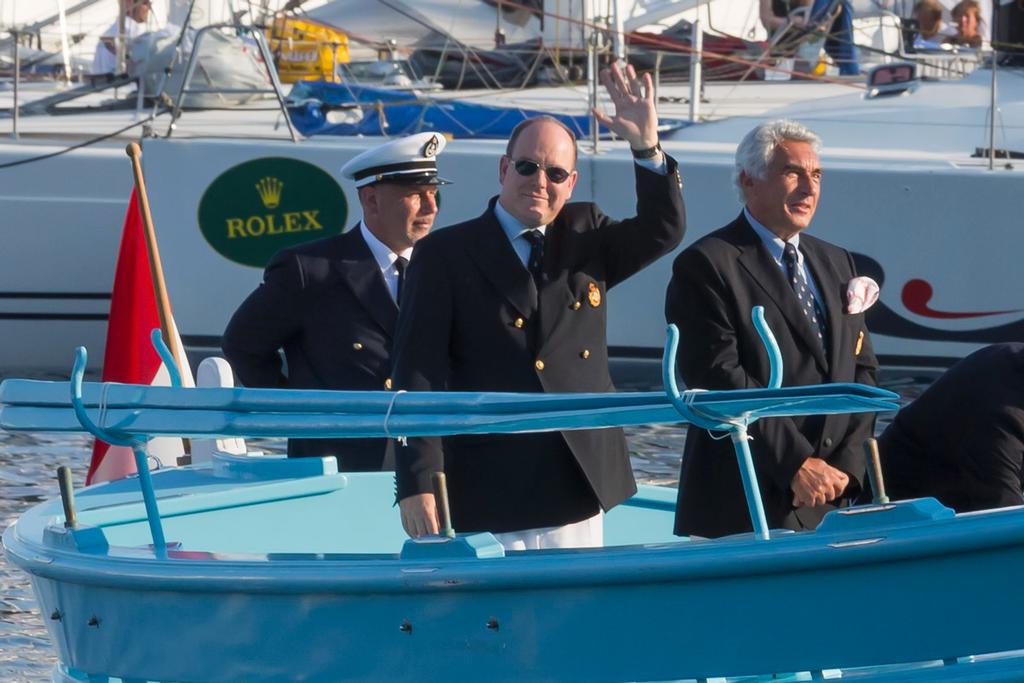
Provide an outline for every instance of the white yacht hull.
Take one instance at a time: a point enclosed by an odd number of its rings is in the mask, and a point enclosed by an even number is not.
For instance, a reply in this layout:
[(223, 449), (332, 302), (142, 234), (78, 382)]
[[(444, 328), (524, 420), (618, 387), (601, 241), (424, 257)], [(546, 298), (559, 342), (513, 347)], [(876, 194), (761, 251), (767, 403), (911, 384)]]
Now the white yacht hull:
[[(825, 133), (823, 196), (811, 232), (857, 253), (861, 268), (882, 283), (881, 299), (869, 316), (876, 350), (884, 365), (942, 367), (987, 343), (1024, 339), (1024, 308), (1018, 255), (1024, 252), (1024, 234), (1019, 228), (1024, 171), (999, 162), (991, 172), (985, 160), (969, 156), (984, 141), (984, 105), (966, 84), (950, 107), (930, 95), (925, 84), (917, 94), (887, 100), (885, 106), (848, 98), (850, 136), (834, 121), (844, 114), (838, 97), (788, 111)], [(280, 114), (263, 112), (259, 132), (243, 123), (237, 111), (187, 114), (172, 138), (145, 138), (143, 159), (163, 263), (179, 329), (187, 346), (196, 351), (214, 351), (231, 312), (260, 281), (262, 260), (236, 263), (222, 252), (226, 242), (273, 245), (269, 233), (304, 230), (311, 237), (329, 234), (316, 221), (347, 229), (360, 218), (355, 188), (337, 172), (346, 160), (378, 141), (370, 138), (313, 138), (298, 142), (261, 137)], [(98, 144), (50, 159), (0, 170), (0, 213), (5, 228), (0, 270), (0, 372), (64, 373), (78, 343), (93, 349), (94, 371), (101, 360), (115, 259), (132, 179), (122, 140)], [(689, 227), (682, 247), (730, 221), (741, 210), (731, 184), (734, 148), (741, 134), (766, 113), (683, 129), (681, 139), (664, 143), (681, 164)], [(609, 296), (609, 342), (614, 359), (653, 359), (659, 357), (664, 329), (663, 302), (673, 257), (667, 256), (615, 289)], [(452, 140), (440, 161), (443, 175), (456, 183), (443, 190), (438, 227), (478, 215), (498, 188), (497, 167), (502, 141)], [(631, 160), (624, 144), (602, 142), (597, 154), (582, 142), (575, 200), (595, 200), (609, 215), (623, 217), (634, 213)], [(59, 149), (80, 139), (61, 133), (88, 117), (24, 118), (32, 137), (0, 141), (0, 164)], [(1023, 149), (1019, 130), (1012, 125), (1024, 102), (1017, 72), (1000, 81), (1003, 117), (996, 146)], [(269, 213), (251, 180), (225, 192), (219, 183), (238, 174), (240, 165), (284, 182), (277, 216), (267, 223)], [(317, 194), (310, 206), (286, 206), (307, 181), (289, 176), (285, 166), (304, 165), (328, 191)], [(229, 197), (249, 207), (201, 222), (203, 196), (210, 205)], [(113, 130), (124, 125), (126, 115), (91, 121), (94, 129)], [(915, 131), (933, 129), (943, 143), (927, 148)], [(257, 216), (244, 236), (237, 221)], [(918, 98), (928, 106), (913, 110)]]
[[(1011, 171), (989, 172), (984, 166), (920, 160), (913, 166), (826, 157), (827, 178), (823, 199), (812, 232), (878, 262), (884, 274), (881, 303), (904, 321), (907, 336), (875, 329), (876, 351), (891, 364), (943, 365), (986, 343), (1004, 340), (1021, 326), (1019, 254), (1024, 252), (1024, 236), (1016, 228), (1024, 175)], [(68, 366), (74, 346), (85, 343), (101, 355), (117, 246), (131, 183), (117, 149), (65, 159), (61, 171), (26, 170), (17, 183), (38, 189), (3, 193), (6, 242), (0, 256), (0, 368), (59, 373)], [(261, 269), (232, 262), (213, 248), (198, 227), (198, 201), (212, 181), (232, 167), (259, 157), (291, 157), (308, 161), (336, 177), (349, 203), (345, 226), (359, 219), (357, 196), (336, 170), (368, 143), (362, 140), (315, 141), (299, 144), (266, 141), (256, 146), (236, 140), (145, 140), (144, 158), (161, 253), (179, 328), (188, 346), (214, 350), (230, 313), (261, 280)], [(609, 297), (609, 342), (618, 357), (655, 358), (661, 352), (663, 292), (671, 274), (671, 257), (666, 257), (617, 288)], [(732, 150), (727, 146), (677, 145), (669, 146), (683, 168), (689, 227), (684, 245), (731, 220), (741, 208), (730, 188)], [(500, 142), (453, 141), (440, 162), (455, 185), (444, 191), (439, 226), (476, 216), (495, 190)], [(610, 216), (626, 216), (633, 212), (631, 161), (622, 148), (580, 158), (581, 177), (575, 199), (595, 199)], [(915, 280), (932, 286), (933, 298), (913, 300)], [(92, 170), (69, 174), (76, 161)]]

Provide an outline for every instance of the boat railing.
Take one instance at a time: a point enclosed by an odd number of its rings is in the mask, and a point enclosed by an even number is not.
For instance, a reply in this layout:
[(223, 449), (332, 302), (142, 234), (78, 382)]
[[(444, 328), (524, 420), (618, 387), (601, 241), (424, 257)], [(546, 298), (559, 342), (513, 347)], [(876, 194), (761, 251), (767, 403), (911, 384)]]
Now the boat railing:
[[(285, 102), (285, 98), (272, 55), (263, 32), (260, 28), (243, 24), (224, 23), (208, 25), (198, 30), (195, 36), (192, 49), (187, 62), (185, 72), (172, 106), (170, 122), (165, 136), (170, 137), (182, 112), (186, 96), (193, 94), (273, 94), (277, 101), (293, 142), (299, 142), (299, 137), (293, 125)], [(199, 63), (200, 47), (203, 41), (212, 31), (230, 29), (242, 34), (248, 34), (256, 45), (270, 81), (271, 88), (237, 88), (210, 86), (197, 87), (191, 84)]]
[(911, 52), (906, 50), (902, 45), (897, 58), (915, 63), (918, 68), (918, 73), (921, 78), (933, 80), (954, 80), (961, 79), (977, 69), (987, 57), (988, 53), (976, 48), (964, 47), (945, 49), (918, 50)]
[(662, 363), (665, 392), (535, 394), (488, 392), (323, 391), (276, 389), (162, 387), (82, 382), (87, 358), (85, 348), (78, 348), (70, 382), (7, 380), (0, 387), (0, 427), (16, 431), (85, 431), (110, 444), (132, 448), (156, 554), (165, 555), (166, 547), (157, 500), (147, 462), (147, 441), (158, 436), (206, 437), (391, 438), (573, 430), (653, 424), (685, 423), (729, 436), (736, 452), (755, 537), (764, 541), (770, 538), (749, 443), (748, 427), (760, 418), (896, 410), (898, 395), (884, 389), (858, 384), (838, 384), (782, 387), (781, 355), (764, 318), (763, 308), (756, 307), (752, 317), (768, 354), (771, 371), (767, 388), (728, 390), (678, 389), (675, 364), (679, 336), (676, 327), (670, 325)]

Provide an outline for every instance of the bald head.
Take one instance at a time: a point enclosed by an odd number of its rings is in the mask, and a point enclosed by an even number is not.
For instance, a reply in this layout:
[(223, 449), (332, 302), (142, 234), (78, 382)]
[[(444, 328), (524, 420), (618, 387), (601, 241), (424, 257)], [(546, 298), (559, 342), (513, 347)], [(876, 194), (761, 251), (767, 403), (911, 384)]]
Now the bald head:
[(576, 137), (572, 130), (559, 120), (549, 115), (539, 115), (525, 120), (519, 123), (513, 130), (509, 138), (506, 149), (506, 155), (510, 156), (514, 156), (513, 152), (516, 143), (521, 134), (526, 130), (535, 125), (544, 124), (551, 124), (561, 129), (571, 141), (573, 152), (573, 167), (574, 169), (577, 158)]
[(531, 228), (549, 224), (557, 215), (570, 197), (577, 178), (575, 137), (562, 123), (550, 117), (538, 117), (524, 122), (517, 127), (499, 164), (499, 179), (501, 184), (500, 205), (525, 227)]

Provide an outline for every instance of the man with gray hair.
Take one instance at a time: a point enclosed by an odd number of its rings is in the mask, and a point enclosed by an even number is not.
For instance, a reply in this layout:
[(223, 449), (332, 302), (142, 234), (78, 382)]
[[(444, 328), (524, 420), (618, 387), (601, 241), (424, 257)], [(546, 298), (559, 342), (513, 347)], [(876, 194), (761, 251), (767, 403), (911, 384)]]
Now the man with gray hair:
[[(816, 213), (821, 187), (820, 138), (794, 121), (779, 120), (763, 123), (746, 135), (737, 148), (734, 180), (745, 208), (732, 223), (702, 238), (682, 252), (675, 261), (666, 299), (666, 318), (682, 332), (676, 361), (688, 387), (719, 390), (764, 387), (769, 380), (769, 361), (750, 319), (752, 307), (762, 305), (783, 357), (783, 386), (841, 382), (875, 383), (877, 363), (862, 313), (847, 296), (848, 285), (856, 275), (853, 259), (845, 250), (804, 233)], [(873, 414), (764, 418), (750, 427), (752, 453), (769, 526), (795, 529), (814, 528), (828, 510), (847, 504), (861, 491), (864, 475), (861, 441), (873, 434)], [(676, 534), (715, 537), (752, 530), (738, 468), (730, 441), (692, 427), (687, 436), (680, 477), (675, 529)]]

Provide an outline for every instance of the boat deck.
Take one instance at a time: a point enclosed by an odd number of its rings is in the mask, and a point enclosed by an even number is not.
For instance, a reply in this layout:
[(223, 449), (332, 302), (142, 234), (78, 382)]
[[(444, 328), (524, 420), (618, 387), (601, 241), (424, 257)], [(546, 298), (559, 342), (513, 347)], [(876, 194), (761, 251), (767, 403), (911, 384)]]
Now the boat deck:
[[(807, 82), (715, 82), (706, 84), (700, 115), (701, 121), (759, 117), (766, 111), (799, 102), (864, 91), (860, 85)], [(186, 110), (172, 134), (177, 137), (249, 137), (288, 138), (288, 132), (275, 101), (269, 99), (222, 110)], [(38, 137), (77, 139), (113, 132), (137, 122), (151, 114), (151, 107), (144, 107), (138, 116), (134, 108), (97, 112), (76, 111), (60, 115), (24, 115), (19, 118), (18, 131), (20, 136), (30, 139)], [(586, 86), (560, 86), (523, 89), (442, 91), (431, 95), (435, 97), (478, 101), (493, 105), (583, 114), (589, 109)], [(689, 87), (685, 84), (664, 84), (659, 92), (659, 112), (664, 118), (687, 119), (689, 115)], [(51, 84), (30, 84), (19, 93), (22, 104), (53, 94), (56, 86)], [(97, 106), (112, 99), (112, 93), (91, 95), (74, 104), (82, 106)], [(9, 110), (13, 104), (13, 91), (8, 87), (0, 89), (0, 110)], [(8, 114), (0, 118), (0, 136), (10, 136), (14, 122)], [(169, 117), (165, 115), (153, 127), (155, 134), (166, 135)], [(139, 138), (140, 128), (132, 128), (117, 136), (126, 140)], [(606, 106), (610, 104), (603, 92), (599, 101)], [(123, 97), (132, 91), (123, 87), (118, 94)]]

